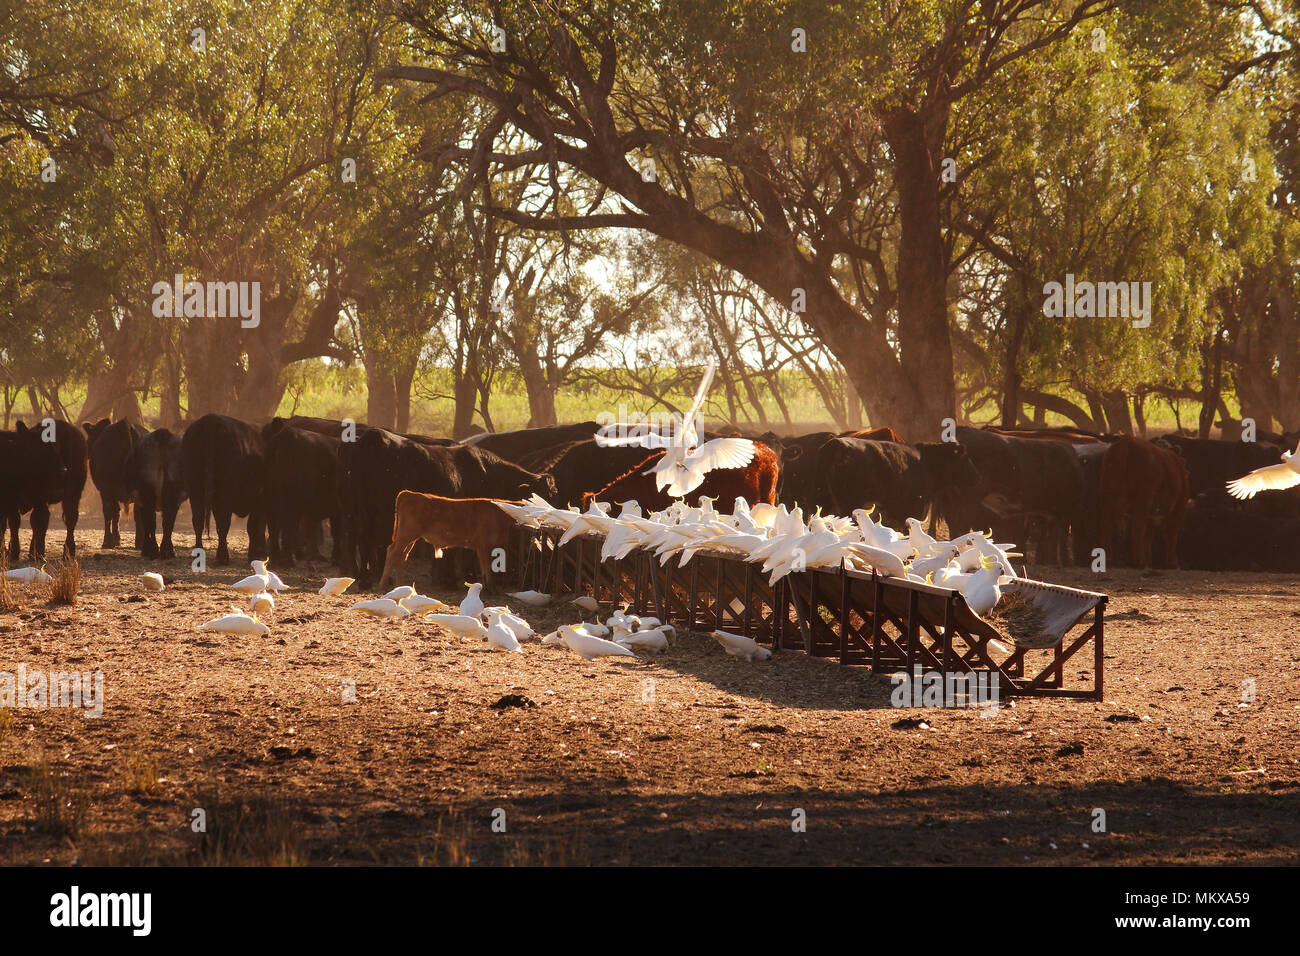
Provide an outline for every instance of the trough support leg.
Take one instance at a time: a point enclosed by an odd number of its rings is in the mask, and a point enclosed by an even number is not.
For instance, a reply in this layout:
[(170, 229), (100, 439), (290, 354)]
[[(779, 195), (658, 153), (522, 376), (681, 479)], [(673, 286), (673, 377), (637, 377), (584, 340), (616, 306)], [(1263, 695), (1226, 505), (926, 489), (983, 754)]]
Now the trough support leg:
[(848, 620), (849, 580), (845, 572), (843, 562), (841, 562), (840, 571), (841, 588), (839, 624), (839, 660), (842, 665), (847, 665), (848, 648), (849, 644), (848, 637)]
[(1099, 701), (1104, 700), (1104, 612), (1106, 601), (1102, 600), (1096, 607), (1094, 611), (1094, 677), (1095, 699)]
[(872, 574), (873, 592), (872, 627), (872, 667), (873, 673), (879, 673), (881, 669), (881, 647), (883, 639), (883, 627), (880, 610), (882, 585), (874, 569)]
[(752, 586), (752, 576), (753, 570), (751, 564), (745, 563), (745, 582), (746, 592), (744, 606), (744, 610), (742, 634), (746, 637), (750, 637), (750, 630), (751, 614), (750, 607), (752, 600), (753, 587)]
[(691, 572), (688, 581), (689, 592), (688, 605), (688, 612), (689, 628), (695, 631), (697, 622), (696, 622), (698, 575), (699, 567), (696, 562), (691, 562)]
[(907, 654), (907, 665), (906, 669), (909, 676), (913, 674), (917, 653), (917, 644), (919, 640), (917, 620), (918, 596), (916, 591), (910, 591), (907, 616), (907, 634), (906, 638)]
[(714, 621), (716, 629), (725, 629), (725, 623), (723, 585), (723, 564), (722, 559), (714, 559), (716, 568), (715, 585)]
[(775, 637), (773, 651), (779, 651), (784, 649), (786, 621), (788, 615), (787, 594), (787, 581), (783, 578), (776, 586), (774, 615), (775, 619), (774, 624)]
[(943, 669), (945, 676), (952, 671), (952, 625), (954, 597), (950, 595), (945, 602), (942, 643), (942, 655)]

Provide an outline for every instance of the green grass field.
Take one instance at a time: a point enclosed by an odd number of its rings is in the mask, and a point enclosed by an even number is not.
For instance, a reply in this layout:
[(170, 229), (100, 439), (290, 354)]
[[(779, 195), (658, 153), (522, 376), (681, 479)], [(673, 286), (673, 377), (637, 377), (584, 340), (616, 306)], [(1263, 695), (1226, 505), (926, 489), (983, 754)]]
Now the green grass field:
[[(276, 414), (287, 416), (298, 414), (335, 419), (367, 420), (367, 400), (364, 369), (336, 367), (317, 362), (304, 362), (285, 370), (286, 389)], [(560, 422), (571, 422), (626, 413), (647, 415), (665, 412), (666, 406), (641, 395), (593, 384), (583, 383), (562, 389), (557, 396), (557, 415)], [(787, 426), (778, 403), (768, 391), (761, 392), (769, 426), (778, 432), (795, 434), (836, 427), (812, 382), (800, 372), (782, 373), (782, 393), (793, 425)], [(410, 431), (433, 435), (449, 435), (453, 416), (450, 369), (435, 368), (418, 375), (412, 389)], [(523, 428), (530, 417), (523, 383), (512, 373), (498, 377), (489, 408), (495, 430)], [(1148, 431), (1159, 434), (1176, 428), (1176, 417), (1167, 401), (1147, 403)], [(711, 425), (727, 422), (727, 405), (722, 390), (715, 385), (704, 418)], [(74, 415), (84, 402), (85, 385), (71, 385), (60, 390), (60, 400)], [(8, 418), (30, 421), (37, 415), (24, 392), (17, 400)], [(1180, 402), (1178, 412), (1184, 427), (1194, 426), (1199, 409), (1193, 402)], [(973, 422), (982, 424), (997, 421), (997, 409), (990, 403), (969, 416)], [(737, 426), (758, 430), (762, 426), (752, 407), (744, 406)], [(159, 400), (152, 395), (141, 405), (148, 424), (156, 420)], [(680, 409), (688, 405), (692, 395), (681, 389), (665, 396)], [(1070, 425), (1065, 417), (1048, 414), (1048, 425)]]

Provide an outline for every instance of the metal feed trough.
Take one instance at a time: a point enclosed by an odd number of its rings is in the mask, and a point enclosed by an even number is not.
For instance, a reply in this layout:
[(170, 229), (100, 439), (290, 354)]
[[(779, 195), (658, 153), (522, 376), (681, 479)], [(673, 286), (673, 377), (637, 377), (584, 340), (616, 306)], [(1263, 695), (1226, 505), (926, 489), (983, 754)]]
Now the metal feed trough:
[[(678, 568), (676, 555), (663, 567), (651, 552), (635, 548), (625, 559), (599, 560), (604, 538), (596, 533), (577, 536), (559, 548), (560, 531), (519, 527), (519, 564), (523, 586), (564, 598), (587, 593), (612, 606), (628, 605), (633, 613), (655, 616), (679, 628), (700, 631), (725, 630), (751, 637), (776, 651), (799, 650), (848, 665), (869, 665), (878, 673), (997, 675), (1000, 693), (1103, 699), (1105, 594), (1018, 578), (1003, 588), (1003, 600), (986, 621), (969, 609), (960, 594), (947, 588), (843, 568), (815, 569), (792, 573), (771, 586), (762, 570), (733, 553), (699, 550), (685, 568)], [(1066, 676), (1066, 662), (1084, 663), (1089, 646), (1092, 652), (1091, 670), (1071, 681)], [(1084, 630), (1066, 640), (1079, 623)]]

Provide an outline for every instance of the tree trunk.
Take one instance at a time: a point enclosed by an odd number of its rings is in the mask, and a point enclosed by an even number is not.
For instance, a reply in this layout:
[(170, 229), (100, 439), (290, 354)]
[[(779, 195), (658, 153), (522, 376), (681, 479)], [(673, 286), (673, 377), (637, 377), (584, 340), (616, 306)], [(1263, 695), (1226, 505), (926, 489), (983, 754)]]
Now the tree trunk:
[[(948, 272), (940, 211), (940, 179), (935, 154), (947, 124), (946, 113), (922, 114), (898, 108), (885, 117), (884, 130), (893, 156), (894, 180), (898, 196), (901, 228), (897, 253), (897, 300), (899, 355), (902, 375), (914, 383), (908, 408), (897, 413), (910, 441), (925, 441), (938, 434), (943, 419), (956, 414), (956, 402), (953, 355), (948, 318), (946, 293)], [(882, 420), (873, 414), (872, 422), (894, 426), (895, 421)], [(867, 384), (855, 375), (861, 388)]]
[(181, 385), (180, 362), (173, 346), (169, 345), (164, 354), (163, 361), (163, 377), (160, 392), (160, 406), (157, 427), (176, 430), (182, 422), (181, 405)]
[(548, 380), (534, 341), (525, 344), (517, 343), (516, 354), (519, 370), (524, 382), (530, 415), (527, 427), (542, 427), (557, 424), (557, 416), (555, 408), (555, 395)]
[(453, 416), (452, 437), (457, 440), (462, 440), (475, 432), (474, 421), (478, 391), (476, 378), (468, 368), (460, 371), (454, 382), (453, 388), (454, 408)]
[(230, 414), (236, 400), (237, 388), (242, 372), (240, 364), (241, 349), (238, 334), (230, 328), (231, 323), (238, 327), (238, 319), (210, 319), (196, 318), (187, 321), (181, 332), (187, 390), (188, 413), (191, 421), (209, 413)]
[(78, 417), (80, 421), (96, 421), (107, 416), (116, 420), (128, 420), (138, 424), (142, 422), (142, 414), (136, 394), (131, 388), (130, 381), (132, 370), (129, 366), (125, 368), (115, 367), (103, 368), (90, 374), (87, 381), (87, 396)]
[(1101, 401), (1104, 410), (1109, 432), (1129, 435), (1133, 435), (1133, 425), (1130, 417), (1128, 395), (1122, 390), (1112, 390), (1102, 394)]
[(418, 355), (415, 358), (402, 362), (394, 375), (394, 386), (396, 410), (396, 427), (399, 432), (406, 433), (410, 431), (411, 401), (411, 390), (414, 376), (418, 363)]
[(1216, 326), (1212, 340), (1203, 343), (1201, 350), (1202, 358), (1202, 370), (1201, 379), (1202, 385), (1201, 408), (1198, 418), (1198, 437), (1205, 439), (1210, 437), (1210, 432), (1214, 422), (1214, 414), (1221, 400), (1223, 339), (1222, 329)]
[(367, 383), (367, 423), (372, 426), (397, 431), (397, 394), (395, 377), (384, 356), (374, 349), (365, 346), (362, 351)]
[[(1018, 294), (1010, 309), (1010, 317), (1011, 327), (1004, 354), (1003, 391), (1000, 413), (1003, 427), (1016, 427), (1019, 422), (1022, 402), (1021, 395), (1022, 378), (1019, 367), (1019, 359), (1028, 320), (1023, 303)], [(1008, 296), (1020, 291), (1020, 282), (1014, 282)]]

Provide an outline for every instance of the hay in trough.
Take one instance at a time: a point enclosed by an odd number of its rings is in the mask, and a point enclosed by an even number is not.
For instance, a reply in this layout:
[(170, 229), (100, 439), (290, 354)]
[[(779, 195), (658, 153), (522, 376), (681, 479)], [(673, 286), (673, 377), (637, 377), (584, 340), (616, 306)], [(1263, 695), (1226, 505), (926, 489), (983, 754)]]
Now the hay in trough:
[(1045, 629), (1047, 616), (1045, 610), (1038, 605), (1031, 596), (1023, 591), (1018, 590), (1004, 593), (1002, 598), (986, 620), (1005, 634), (1016, 644), (1031, 644)]

